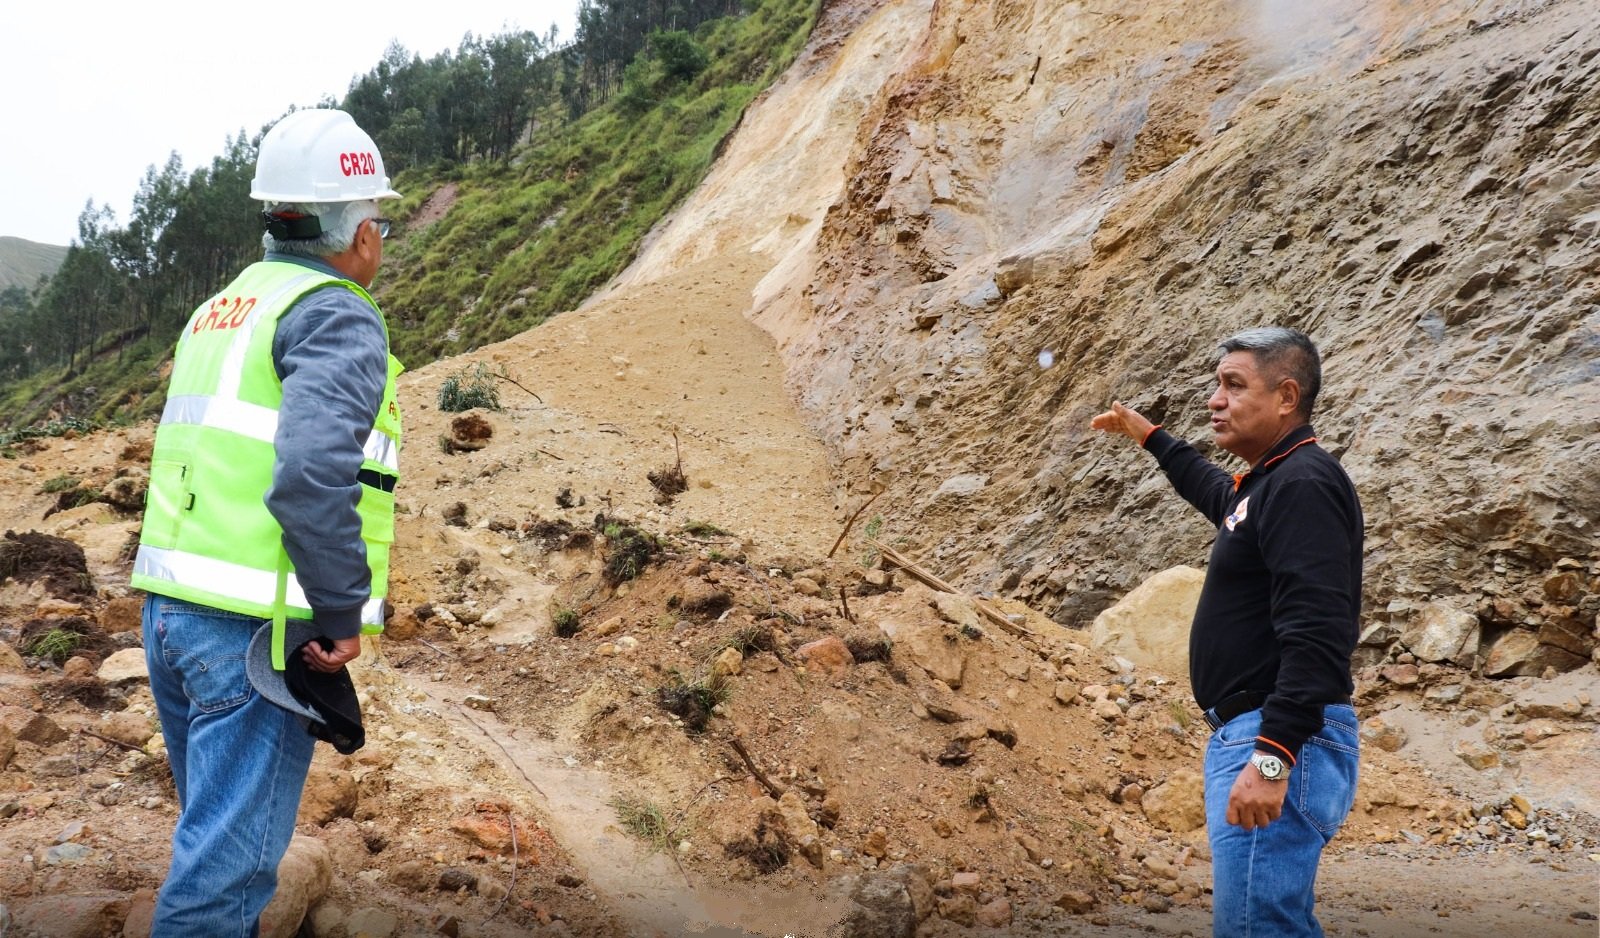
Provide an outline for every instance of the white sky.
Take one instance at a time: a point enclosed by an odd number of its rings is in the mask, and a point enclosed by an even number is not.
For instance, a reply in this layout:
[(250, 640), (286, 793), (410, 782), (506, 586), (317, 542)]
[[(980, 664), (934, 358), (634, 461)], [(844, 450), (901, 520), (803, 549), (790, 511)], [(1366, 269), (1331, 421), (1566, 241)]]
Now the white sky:
[(210, 163), (230, 135), (253, 134), (292, 106), (313, 106), (326, 95), (341, 100), (352, 79), (376, 66), (392, 39), (425, 58), (456, 49), (466, 32), (487, 37), (514, 29), (531, 29), (543, 37), (555, 23), (562, 43), (573, 37), (577, 0), (446, 0), (434, 3), (281, 0), (277, 2), (245, 3), (156, 0), (84, 4), (65, 0), (8, 3), (0, 18), (0, 234), (64, 246), (77, 236), (77, 219), (88, 200), (112, 206), (119, 225), (127, 222), (133, 196), (146, 169), (177, 151), (187, 172)]

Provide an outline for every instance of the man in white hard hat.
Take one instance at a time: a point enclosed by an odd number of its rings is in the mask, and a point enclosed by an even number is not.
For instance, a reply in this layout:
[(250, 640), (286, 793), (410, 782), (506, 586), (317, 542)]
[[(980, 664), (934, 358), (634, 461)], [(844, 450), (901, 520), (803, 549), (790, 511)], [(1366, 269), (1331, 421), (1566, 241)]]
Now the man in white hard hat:
[(153, 936), (255, 936), (258, 918), (275, 890), (277, 867), (290, 841), (316, 737), (349, 751), (364, 739), (345, 667), (360, 651), (360, 635), (382, 630), (401, 431), (394, 386), (400, 367), (389, 354), (386, 323), (368, 291), (379, 268), (390, 222), (380, 217), (379, 200), (395, 197), (374, 142), (343, 111), (320, 109), (295, 112), (274, 125), (261, 142), (251, 197), (264, 202), (265, 256), (196, 310), (179, 338), (166, 403), (153, 450), (149, 493), (132, 583), (149, 594), (142, 619), (149, 675), (180, 803), (171, 867), (157, 899)]

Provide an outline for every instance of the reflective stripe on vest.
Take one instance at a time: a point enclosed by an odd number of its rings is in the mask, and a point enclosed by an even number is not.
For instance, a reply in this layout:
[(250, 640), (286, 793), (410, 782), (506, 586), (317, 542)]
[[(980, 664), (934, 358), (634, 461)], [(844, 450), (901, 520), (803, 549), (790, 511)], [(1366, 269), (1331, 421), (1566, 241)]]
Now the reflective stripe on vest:
[[(168, 582), (227, 583), (229, 593), (264, 607), (273, 604), (276, 587), (276, 572), (258, 570), (223, 560), (171, 549), (141, 547), (133, 570), (137, 574)], [(382, 624), (385, 599), (371, 598), (361, 608), (361, 621), (365, 624)], [(309, 607), (296, 575), (291, 572), (287, 577), (286, 602), (293, 607)]]
[[(215, 396), (190, 395), (167, 399), (159, 424), (203, 426), (223, 430), (270, 444), (275, 440), (279, 412), (263, 406), (228, 398)], [(385, 434), (375, 429), (369, 433), (363, 447), (364, 458), (381, 465), (393, 475), (399, 472), (398, 444)]]

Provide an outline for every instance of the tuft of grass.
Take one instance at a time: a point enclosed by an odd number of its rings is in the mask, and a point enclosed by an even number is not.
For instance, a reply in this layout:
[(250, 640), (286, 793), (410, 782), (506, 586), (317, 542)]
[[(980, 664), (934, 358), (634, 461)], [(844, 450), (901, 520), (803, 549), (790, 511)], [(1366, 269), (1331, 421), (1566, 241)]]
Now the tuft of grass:
[(437, 398), (437, 405), (441, 411), (454, 413), (476, 408), (498, 411), (502, 410), (498, 394), (497, 375), (480, 362), (475, 364), (462, 367), (448, 376), (441, 384)]
[(771, 629), (758, 624), (753, 624), (739, 629), (723, 644), (723, 648), (734, 648), (747, 657), (753, 653), (763, 651), (781, 654), (780, 648)]
[(683, 525), (682, 529), (685, 533), (695, 537), (709, 537), (728, 536), (730, 532), (711, 523), (692, 520)]
[(667, 683), (656, 691), (656, 705), (681, 719), (690, 734), (698, 734), (704, 731), (711, 718), (713, 708), (727, 700), (731, 693), (724, 682), (707, 677), (692, 680), (674, 669)]
[(552, 612), (552, 621), (555, 634), (562, 638), (569, 638), (577, 634), (582, 629), (581, 618), (576, 609), (557, 603)]
[[(882, 515), (874, 515), (864, 527), (864, 538), (869, 539), (874, 539), (878, 537), (884, 527), (884, 519)], [(873, 547), (865, 550), (859, 561), (861, 567), (870, 569), (878, 565), (881, 553), (877, 548)]]
[(41, 494), (53, 494), (77, 488), (80, 484), (79, 480), (68, 474), (62, 474), (45, 482), (39, 490)]
[(1173, 699), (1168, 702), (1169, 711), (1178, 726), (1187, 730), (1192, 722), (1192, 717), (1186, 705), (1180, 700)]
[(618, 795), (608, 803), (616, 813), (620, 824), (627, 833), (649, 844), (653, 851), (671, 852), (677, 830), (667, 819), (662, 809), (650, 800), (628, 795)]
[(58, 664), (65, 662), (83, 641), (83, 635), (67, 629), (50, 629), (34, 640), (28, 648), (28, 653), (36, 657), (47, 658)]

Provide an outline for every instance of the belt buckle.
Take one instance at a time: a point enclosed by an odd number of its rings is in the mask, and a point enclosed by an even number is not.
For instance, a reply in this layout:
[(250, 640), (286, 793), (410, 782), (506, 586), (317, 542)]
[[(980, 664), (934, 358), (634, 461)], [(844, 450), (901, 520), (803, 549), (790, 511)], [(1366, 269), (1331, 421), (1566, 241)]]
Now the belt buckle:
[(1205, 711), (1203, 716), (1210, 729), (1214, 732), (1219, 730), (1226, 724), (1217, 714), (1214, 707)]

